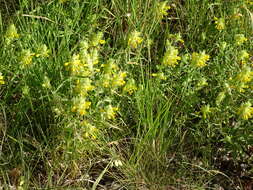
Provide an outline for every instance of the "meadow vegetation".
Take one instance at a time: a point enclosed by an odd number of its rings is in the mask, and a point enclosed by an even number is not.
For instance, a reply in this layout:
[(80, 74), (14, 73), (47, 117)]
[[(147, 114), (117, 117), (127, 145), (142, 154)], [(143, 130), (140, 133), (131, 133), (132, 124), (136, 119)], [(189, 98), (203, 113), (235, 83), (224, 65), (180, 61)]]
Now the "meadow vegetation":
[(192, 189), (196, 190), (213, 189), (253, 189), (253, 70), (252, 66), (253, 44), (253, 0), (169, 0), (165, 1), (153, 0), (20, 0), (15, 1), (1, 0), (0, 5), (0, 184), (0, 189), (111, 189), (158, 189)]

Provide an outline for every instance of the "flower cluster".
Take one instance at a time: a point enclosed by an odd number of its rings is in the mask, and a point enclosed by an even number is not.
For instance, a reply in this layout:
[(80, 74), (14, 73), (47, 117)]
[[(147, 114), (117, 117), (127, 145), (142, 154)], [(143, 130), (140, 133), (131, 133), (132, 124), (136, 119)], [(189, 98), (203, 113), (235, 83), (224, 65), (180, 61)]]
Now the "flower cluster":
[(163, 65), (168, 66), (175, 67), (178, 63), (179, 60), (181, 60), (181, 58), (182, 57), (178, 56), (179, 51), (178, 53), (178, 49), (177, 49), (173, 46), (170, 44), (168, 44), (167, 47), (166, 51), (163, 57), (162, 62)]
[(111, 120), (115, 119), (117, 112), (119, 109), (118, 107), (114, 107), (111, 105), (109, 105), (105, 107), (106, 108), (101, 110), (101, 111), (104, 118)]
[(44, 44), (40, 46), (39, 46), (36, 51), (36, 53), (33, 52), (29, 49), (23, 49), (21, 52), (20, 59), (20, 63), (21, 63), (23, 67), (31, 65), (33, 63), (33, 59), (34, 57), (39, 58), (39, 57), (41, 58), (45, 58), (49, 57), (50, 52), (45, 44)]
[(102, 33), (98, 32), (100, 33), (98, 33), (92, 37), (90, 41), (84, 40), (80, 43), (80, 52), (77, 54), (73, 54), (73, 55), (70, 61), (64, 64), (67, 69), (73, 77), (78, 77), (78, 78), (75, 83), (75, 87), (74, 87), (76, 95), (73, 99), (73, 105), (71, 111), (77, 113), (81, 116), (87, 115), (89, 109), (91, 105), (91, 101), (87, 101), (89, 98), (89, 92), (93, 91), (95, 88), (94, 82), (95, 74), (100, 71), (100, 70), (97, 65), (99, 61), (99, 58), (98, 51), (100, 48), (100, 44), (103, 44), (104, 42)]
[(86, 101), (85, 97), (80, 96), (78, 97), (77, 97), (73, 99), (73, 103), (72, 112), (76, 112), (80, 114), (82, 116), (86, 115), (87, 113), (87, 108), (88, 110), (91, 104), (91, 102), (87, 101)]
[(251, 81), (253, 77), (253, 72), (250, 67), (246, 66), (242, 69), (242, 70), (237, 76), (236, 78), (238, 82), (239, 81), (241, 83), (247, 83)]
[(139, 46), (138, 45), (142, 43), (143, 39), (141, 36), (141, 33), (137, 31), (133, 31), (129, 36), (128, 42), (128, 46), (133, 49), (135, 49)]
[[(105, 43), (102, 33), (93, 34), (90, 39), (86, 39), (80, 42), (79, 51), (72, 55), (72, 59), (64, 64), (66, 68), (75, 81), (74, 86), (74, 96), (72, 102), (72, 107), (71, 111), (76, 113), (83, 118), (91, 114), (100, 114), (102, 119), (112, 120), (116, 118), (117, 113), (119, 109), (117, 106), (113, 106), (114, 95), (118, 93), (121, 89), (123, 93), (127, 93), (131, 95), (137, 88), (134, 79), (130, 79), (126, 82), (127, 73), (119, 68), (117, 63), (114, 59), (110, 59), (104, 63), (100, 64), (99, 50), (101, 49), (101, 45)], [(91, 105), (96, 105), (96, 108), (93, 110)], [(91, 136), (88, 132), (86, 136)], [(105, 97), (102, 100), (101, 97)], [(98, 112), (96, 111), (101, 110)]]
[(158, 18), (161, 19), (165, 16), (169, 15), (168, 14), (168, 13), (167, 11), (172, 8), (167, 4), (167, 1), (162, 1), (164, 2), (158, 2), (156, 8), (156, 13)]
[(243, 34), (236, 34), (235, 37), (235, 44), (239, 46), (241, 45), (248, 40)]
[(246, 91), (244, 90), (250, 87), (249, 84), (252, 81), (253, 77), (253, 72), (249, 66), (244, 66), (240, 72), (235, 76), (233, 80), (231, 80), (233, 83), (233, 88), (234, 88), (241, 93), (244, 92)]
[(102, 86), (106, 88), (110, 88), (115, 89), (124, 85), (125, 83), (125, 79), (127, 75), (127, 73), (123, 71), (120, 71), (118, 66), (116, 65), (115, 60), (111, 59), (107, 62), (107, 63), (102, 65), (103, 70), (101, 78), (102, 80), (101, 79)]
[(81, 124), (82, 128), (83, 126), (84, 128), (85, 133), (84, 131), (84, 137), (89, 138), (96, 139), (99, 132), (98, 128), (97, 128), (91, 124), (87, 121), (82, 121)]
[(238, 109), (237, 113), (242, 119), (247, 120), (248, 120), (248, 119), (253, 117), (253, 108), (251, 103), (250, 102), (246, 102), (246, 103), (241, 104), (240, 108)]
[(36, 54), (30, 51), (30, 49), (25, 49), (27, 50), (22, 50), (21, 54), (20, 61), (23, 66), (27, 66), (32, 64), (32, 60), (33, 58)]
[(225, 19), (221, 17), (221, 18), (214, 17), (216, 18), (214, 18), (215, 24), (215, 28), (220, 31), (225, 29)]
[(246, 64), (249, 59), (250, 55), (249, 54), (246, 50), (241, 50), (239, 53), (238, 57), (238, 61), (242, 64)]
[(206, 66), (206, 63), (210, 58), (211, 57), (204, 52), (198, 53), (194, 52), (193, 54), (192, 52), (191, 60), (191, 64), (196, 67), (202, 68), (202, 67)]
[(19, 38), (19, 33), (18, 35), (17, 30), (14, 24), (11, 24), (7, 29), (5, 36), (6, 43), (7, 45), (9, 44), (14, 40), (18, 38)]
[(49, 57), (50, 52), (48, 48), (45, 44), (42, 44), (42, 45), (38, 47), (36, 53), (36, 57), (46, 57), (44, 58)]

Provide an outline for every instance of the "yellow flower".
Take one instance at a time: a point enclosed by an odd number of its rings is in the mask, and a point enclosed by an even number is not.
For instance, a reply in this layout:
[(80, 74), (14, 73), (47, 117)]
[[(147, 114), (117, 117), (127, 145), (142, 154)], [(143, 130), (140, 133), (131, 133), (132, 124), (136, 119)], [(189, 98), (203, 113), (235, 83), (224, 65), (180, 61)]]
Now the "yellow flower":
[(236, 80), (242, 83), (246, 83), (251, 81), (253, 77), (253, 72), (252, 72), (250, 67), (244, 67), (242, 71), (237, 75)]
[(110, 105), (108, 105), (105, 110), (105, 114), (107, 119), (115, 119), (116, 115), (116, 113), (119, 109), (117, 107), (113, 107)]
[(84, 137), (89, 138), (96, 139), (98, 134), (98, 129), (94, 126), (89, 123), (90, 122), (84, 121), (82, 123), (81, 121), (81, 126), (85, 127), (85, 130)]
[(117, 87), (122, 86), (126, 83), (125, 82), (124, 80), (127, 75), (127, 73), (125, 72), (120, 71), (120, 72), (115, 74), (112, 79), (112, 87)]
[(42, 45), (38, 47), (36, 57), (49, 57), (49, 54), (50, 52), (45, 44)]
[(102, 85), (103, 87), (108, 88), (110, 86), (111, 80), (111, 75), (109, 74), (105, 74), (101, 77)]
[(17, 30), (14, 24), (11, 24), (8, 28), (6, 32), (5, 37), (8, 39), (12, 39), (19, 38), (19, 33), (18, 35)]
[(103, 33), (101, 32), (96, 33), (98, 34), (93, 35), (93, 36), (90, 43), (92, 47), (93, 46), (95, 47), (98, 46), (100, 44), (104, 44), (105, 42), (105, 40), (103, 40)]
[(167, 6), (167, 1), (162, 1), (164, 2), (158, 2), (157, 5), (157, 10), (156, 10), (158, 18), (161, 19), (165, 16), (169, 15), (168, 14), (168, 13), (167, 11), (171, 8), (168, 4)]
[(219, 30), (224, 30), (225, 28), (225, 19), (223, 18), (219, 18), (215, 17), (214, 20), (215, 20), (215, 24), (216, 24), (215, 28)]
[(180, 42), (182, 45), (184, 42), (184, 41), (180, 33), (175, 33), (177, 34), (168, 34), (168, 38), (170, 41), (167, 41), (167, 45), (168, 45), (172, 44), (169, 42), (171, 41), (176, 42)]
[(174, 67), (178, 64), (178, 60), (181, 60), (181, 57), (178, 56), (178, 48), (177, 50), (174, 46), (168, 45), (167, 49), (163, 57), (162, 62), (163, 65)]
[(85, 100), (85, 98), (79, 97), (74, 99), (74, 103), (72, 104), (74, 104), (72, 108), (72, 112), (76, 112), (80, 114), (82, 116), (87, 114), (87, 108), (88, 110), (91, 104), (91, 102)]
[(76, 90), (79, 94), (80, 93), (81, 96), (83, 96), (87, 95), (88, 92), (94, 90), (95, 87), (91, 84), (93, 82), (88, 78), (83, 78), (85, 79), (77, 80), (76, 85)]
[(142, 43), (143, 39), (141, 36), (141, 33), (137, 31), (133, 31), (130, 35), (128, 41), (128, 46), (131, 48), (135, 49), (139, 46), (138, 45)]
[(2, 73), (0, 73), (0, 85), (1, 85), (5, 84), (4, 77), (3, 78)]
[(155, 77), (156, 77), (161, 80), (166, 80), (167, 78), (164, 74), (163, 72), (158, 72), (160, 73), (152, 73), (152, 76)]
[(81, 61), (80, 59), (80, 55), (78, 54), (76, 55), (75, 53), (72, 57), (71, 61), (69, 62), (67, 62), (64, 64), (70, 71), (72, 75), (82, 75), (82, 74), (84, 71), (84, 66)]
[(196, 67), (202, 68), (202, 67), (206, 66), (206, 62), (209, 60), (210, 56), (206, 54), (205, 53), (205, 52), (198, 53), (194, 52), (192, 55), (191, 64)]
[(245, 89), (249, 88), (249, 85), (247, 85), (244, 83), (241, 83), (237, 84), (237, 85), (235, 89), (239, 91), (238, 92), (242, 93), (245, 92)]
[(32, 53), (28, 48), (27, 50), (23, 50), (21, 53), (21, 63), (26, 66), (26, 65), (30, 65), (32, 62), (33, 56), (35, 56), (35, 53)]
[(241, 45), (248, 40), (247, 39), (243, 34), (236, 34), (235, 37), (235, 41), (236, 45)]
[(82, 40), (79, 45), (81, 51), (83, 51), (87, 52), (87, 49), (88, 51), (89, 46), (88, 42), (86, 40)]
[(247, 120), (248, 120), (248, 119), (253, 117), (253, 108), (251, 103), (250, 102), (246, 102), (246, 103), (241, 104), (240, 108), (239, 108), (237, 113), (242, 119)]
[(243, 64), (247, 63), (248, 60), (250, 56), (248, 52), (245, 50), (241, 50), (239, 53), (238, 60), (242, 62), (240, 63)]
[(134, 79), (130, 79), (124, 87), (123, 90), (123, 92), (125, 92), (131, 95), (133, 94), (133, 92), (137, 90), (137, 88), (135, 84), (135, 80)]

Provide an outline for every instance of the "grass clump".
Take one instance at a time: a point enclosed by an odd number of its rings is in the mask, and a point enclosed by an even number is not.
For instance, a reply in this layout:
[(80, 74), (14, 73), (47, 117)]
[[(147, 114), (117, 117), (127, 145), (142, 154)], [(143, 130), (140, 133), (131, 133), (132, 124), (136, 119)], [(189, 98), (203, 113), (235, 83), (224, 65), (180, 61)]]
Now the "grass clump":
[[(253, 112), (252, 91), (253, 87), (252, 54), (252, 3), (246, 0), (234, 1), (172, 1), (141, 0), (87, 1), (72, 0), (64, 1), (30, 1), (20, 0), (16, 5), (15, 13), (6, 21), (0, 20), (0, 42), (2, 46), (0, 53), (0, 134), (0, 187), (22, 189), (60, 189), (64, 188), (85, 189), (243, 189), (252, 188), (252, 122)], [(0, 18), (5, 18), (8, 10), (4, 10)]]

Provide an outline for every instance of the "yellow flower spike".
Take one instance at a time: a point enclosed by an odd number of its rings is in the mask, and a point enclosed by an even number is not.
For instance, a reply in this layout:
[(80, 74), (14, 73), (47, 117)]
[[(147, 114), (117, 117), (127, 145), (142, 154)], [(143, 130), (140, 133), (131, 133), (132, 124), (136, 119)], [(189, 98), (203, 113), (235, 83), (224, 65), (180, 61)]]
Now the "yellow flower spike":
[(105, 74), (101, 77), (102, 81), (102, 86), (106, 88), (108, 88), (110, 86), (111, 82), (111, 75), (109, 74)]
[(19, 33), (18, 35), (17, 30), (14, 24), (11, 24), (8, 28), (5, 35), (6, 38), (11, 40), (17, 38), (19, 38)]
[(245, 92), (245, 89), (249, 88), (249, 85), (247, 85), (244, 83), (239, 83), (235, 88), (238, 92), (243, 93)]
[(50, 52), (45, 44), (42, 45), (38, 47), (36, 57), (49, 57), (49, 54)]
[(80, 45), (80, 50), (83, 51), (87, 52), (86, 51), (88, 50), (89, 46), (88, 42), (85, 40), (83, 40), (81, 41), (79, 47)]
[(99, 43), (103, 45), (104, 43), (105, 45), (105, 40), (100, 40)]
[(91, 104), (91, 102), (87, 101), (86, 100), (86, 99), (82, 97), (77, 97), (79, 98), (75, 98), (73, 102), (72, 112), (76, 112), (80, 114), (82, 116), (86, 115), (87, 113), (87, 108), (88, 110)]
[(239, 52), (238, 59), (239, 60), (241, 64), (246, 64), (249, 59), (250, 55), (249, 54), (246, 50), (242, 50)]
[(91, 42), (90, 41), (91, 46), (95, 47), (99, 45), (100, 44), (104, 44), (105, 42), (106, 41), (102, 39), (103, 37), (103, 33), (102, 32), (98, 32), (97, 34), (92, 37)]
[(235, 37), (235, 44), (239, 46), (241, 45), (248, 40), (243, 34), (236, 34)]
[(157, 16), (160, 20), (161, 19), (165, 16), (169, 15), (168, 14), (168, 13), (167, 11), (172, 8), (167, 4), (167, 1), (162, 1), (164, 2), (159, 2), (158, 1), (156, 10)]
[(66, 69), (70, 71), (72, 75), (82, 75), (82, 74), (84, 71), (84, 66), (80, 59), (80, 55), (78, 54), (74, 54), (71, 59), (71, 61), (65, 63), (64, 66), (65, 66), (68, 68)]
[(177, 50), (174, 46), (168, 45), (167, 49), (163, 57), (162, 62), (163, 65), (168, 66), (175, 67), (178, 63), (179, 60), (181, 60), (181, 57), (178, 56), (178, 48)]
[(21, 53), (21, 63), (25, 66), (30, 65), (32, 62), (33, 56), (35, 56), (35, 53), (32, 53), (28, 48), (27, 50), (23, 50)]
[(110, 105), (108, 105), (105, 109), (105, 114), (107, 119), (113, 119), (111, 120), (115, 119), (116, 115), (116, 113), (119, 109), (117, 107), (113, 107)]
[(85, 129), (84, 137), (89, 138), (96, 139), (98, 134), (98, 129), (87, 121), (82, 121), (81, 123), (81, 127), (82, 125)]
[(116, 87), (123, 86), (125, 84), (125, 80), (124, 80), (127, 75), (127, 73), (125, 72), (120, 71), (120, 72), (114, 75), (112, 79), (112, 87)]
[(79, 105), (78, 109), (79, 107), (78, 111), (81, 116), (86, 115), (88, 107), (89, 108), (91, 104), (91, 102), (85, 102), (87, 101), (83, 102)]
[(76, 112), (77, 111), (77, 107), (75, 106), (74, 105), (71, 109), (72, 112)]
[(85, 79), (77, 80), (76, 84), (76, 88), (75, 88), (77, 92), (78, 93), (82, 96), (86, 96), (88, 92), (94, 90), (95, 87), (91, 84), (93, 82), (88, 78), (83, 78)]
[(240, 108), (238, 109), (237, 113), (240, 117), (241, 118), (245, 120), (249, 120), (248, 119), (253, 117), (253, 108), (251, 103), (250, 102), (246, 102), (246, 103), (241, 104)]
[(137, 31), (133, 31), (129, 36), (128, 42), (128, 46), (133, 49), (135, 49), (139, 46), (138, 45), (142, 43), (143, 39), (141, 36), (141, 33)]
[(92, 61), (92, 65), (95, 65), (99, 63), (98, 49), (97, 51), (97, 49), (93, 49), (90, 54), (91, 56)]
[(244, 67), (242, 71), (237, 75), (236, 80), (242, 83), (247, 83), (251, 81), (253, 77), (253, 72), (250, 67)]
[(161, 80), (166, 80), (167, 78), (164, 74), (163, 72), (158, 72), (160, 73), (152, 73), (151, 76), (156, 77)]
[(4, 85), (5, 83), (4, 78), (1, 72), (0, 75), (0, 85)]
[(214, 17), (216, 27), (215, 25), (215, 28), (220, 31), (225, 29), (225, 19), (224, 18), (220, 18)]
[(194, 52), (192, 55), (191, 60), (191, 64), (196, 67), (202, 68), (202, 67), (206, 66), (206, 62), (210, 59), (210, 56), (206, 54), (205, 53), (205, 52), (198, 53)]

